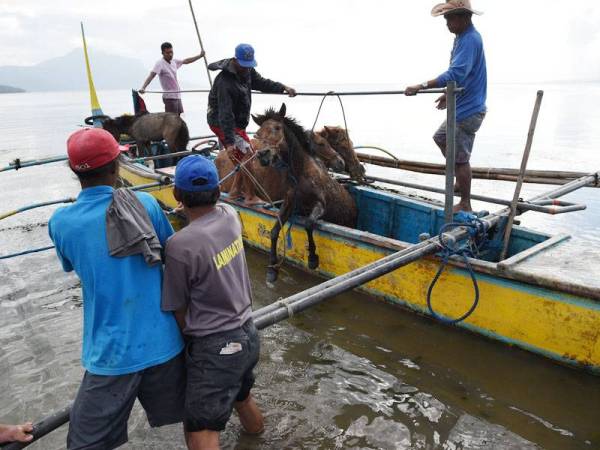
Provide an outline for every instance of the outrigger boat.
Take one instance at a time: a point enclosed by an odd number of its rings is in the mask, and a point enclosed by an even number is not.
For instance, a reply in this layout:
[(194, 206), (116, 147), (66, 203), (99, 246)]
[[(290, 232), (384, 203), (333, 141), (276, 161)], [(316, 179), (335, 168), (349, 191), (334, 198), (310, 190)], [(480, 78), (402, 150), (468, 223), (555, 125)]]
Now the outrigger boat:
[[(600, 276), (600, 262), (596, 259), (580, 261), (580, 249), (570, 243), (568, 235), (562, 234), (554, 236), (518, 226), (511, 228), (507, 257), (499, 261), (506, 221), (505, 217), (488, 233), (486, 247), (478, 254), (468, 258), (450, 258), (446, 269), (439, 278), (433, 294), (437, 317), (458, 317), (470, 308), (473, 302), (472, 275), (476, 277), (480, 301), (471, 314), (457, 325), (470, 331), (600, 375)], [(318, 222), (314, 235), (321, 263), (315, 272), (307, 268), (307, 240), (301, 218), (293, 218), (285, 253), (285, 262), (314, 274), (329, 278), (342, 275), (418, 243), (423, 237), (437, 234), (445, 223), (444, 211), (438, 202), (375, 186), (348, 184), (349, 191), (355, 199), (359, 212), (357, 228), (353, 229), (324, 222)], [(428, 291), (442, 261), (442, 255), (425, 257), (359, 287), (373, 298), (385, 300), (425, 315), (432, 315), (427, 303)], [(152, 185), (146, 189), (167, 210), (177, 207), (171, 190), (175, 167), (153, 168), (145, 160), (153, 158), (135, 158), (123, 155), (119, 173), (125, 185), (132, 186)], [(243, 225), (244, 244), (262, 251), (270, 250), (270, 231), (276, 221), (277, 209), (239, 203), (223, 194), (222, 200), (237, 209)], [(600, 172), (575, 178), (529, 202), (520, 203), (521, 209), (553, 213), (584, 209), (581, 205), (568, 204), (555, 199), (582, 187), (599, 185)], [(102, 114), (86, 56), (89, 80), (93, 123)], [(495, 214), (508, 216), (505, 209)]]
[[(499, 250), (502, 227), (498, 228), (489, 241), (485, 251), (477, 258), (467, 258), (476, 274), (481, 300), (472, 314), (458, 325), (473, 332), (576, 366), (600, 373), (600, 279), (592, 275), (600, 273), (600, 265), (596, 260), (574, 265), (581, 251), (569, 245), (568, 236), (564, 234), (553, 236), (515, 225), (512, 231), (507, 259), (495, 263)], [(421, 233), (436, 234), (444, 222), (443, 208), (434, 202), (381, 188), (353, 185), (348, 188), (356, 201), (360, 213), (356, 230), (320, 221), (315, 231), (315, 239), (320, 259), (318, 274), (324, 277), (338, 276), (359, 268), (418, 242)], [(428, 290), (441, 262), (438, 256), (424, 258), (358, 288), (374, 297), (407, 307), (422, 314), (429, 315), (426, 299)], [(449, 266), (439, 279), (435, 297), (436, 311), (448, 317), (457, 317), (469, 309), (474, 294), (470, 274), (462, 260), (449, 261)], [(277, 210), (260, 207), (250, 207), (229, 198), (224, 194), (222, 200), (237, 209), (243, 225), (244, 244), (262, 251), (270, 250), (270, 230), (275, 225)], [(155, 170), (124, 156), (119, 173), (126, 184), (132, 186), (161, 182), (165, 184), (146, 189), (167, 209), (176, 207), (169, 181), (174, 176), (174, 167)], [(291, 245), (285, 252), (286, 262), (312, 273), (307, 267), (307, 239), (299, 217), (291, 227)], [(573, 186), (565, 185), (546, 195), (550, 197), (571, 190)], [(590, 184), (597, 175), (576, 182), (581, 185)]]

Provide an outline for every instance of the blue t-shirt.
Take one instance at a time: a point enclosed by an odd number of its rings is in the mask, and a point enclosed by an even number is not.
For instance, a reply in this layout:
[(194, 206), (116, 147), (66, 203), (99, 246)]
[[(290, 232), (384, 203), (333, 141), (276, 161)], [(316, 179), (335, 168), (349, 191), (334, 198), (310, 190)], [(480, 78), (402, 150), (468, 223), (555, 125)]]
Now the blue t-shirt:
[(451, 55), (451, 61), (449, 69), (437, 78), (437, 85), (444, 88), (449, 81), (455, 81), (459, 87), (463, 87), (464, 91), (457, 95), (456, 106), (456, 120), (461, 121), (474, 114), (486, 111), (487, 81), (486, 63), (482, 39), (478, 31), (471, 24), (469, 28), (455, 38), (454, 45)]
[[(74, 270), (81, 280), (83, 296), (83, 334), (82, 365), (91, 373), (101, 375), (120, 375), (135, 372), (167, 361), (177, 355), (183, 348), (183, 341), (173, 313), (161, 312), (162, 268), (160, 264), (152, 267), (148, 266), (141, 254), (124, 257), (110, 257), (106, 235), (106, 212), (112, 200), (113, 188), (106, 185), (82, 189), (75, 204), (57, 209), (49, 220), (49, 232), (64, 270), (68, 272)], [(139, 199), (147, 210), (161, 244), (165, 245), (167, 238), (173, 234), (173, 229), (156, 200), (148, 193), (136, 193)]]

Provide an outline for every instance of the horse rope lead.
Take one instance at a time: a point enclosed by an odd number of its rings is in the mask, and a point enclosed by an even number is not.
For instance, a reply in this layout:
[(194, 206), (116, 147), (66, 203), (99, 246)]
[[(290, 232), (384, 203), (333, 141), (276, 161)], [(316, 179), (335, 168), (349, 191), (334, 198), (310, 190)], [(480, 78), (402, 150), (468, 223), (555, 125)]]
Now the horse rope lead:
[[(274, 207), (274, 203), (264, 188), (249, 171), (249, 170), (244, 167), (244, 172), (248, 175), (250, 180), (255, 184), (264, 195), (271, 205), (271, 207)], [(280, 269), (286, 257), (286, 244), (284, 240), (283, 250), (283, 254), (281, 259), (278, 258), (278, 262), (274, 265), (270, 264), (266, 267)], [(283, 230), (285, 225), (281, 220), (281, 219), (278, 213), (276, 216), (276, 218), (279, 224), (281, 230)], [(255, 150), (251, 142), (250, 145), (254, 154), (252, 158), (258, 157), (258, 151)], [(291, 221), (288, 228), (288, 234), (292, 233), (291, 232), (292, 224)], [(277, 253), (277, 246), (276, 251)]]

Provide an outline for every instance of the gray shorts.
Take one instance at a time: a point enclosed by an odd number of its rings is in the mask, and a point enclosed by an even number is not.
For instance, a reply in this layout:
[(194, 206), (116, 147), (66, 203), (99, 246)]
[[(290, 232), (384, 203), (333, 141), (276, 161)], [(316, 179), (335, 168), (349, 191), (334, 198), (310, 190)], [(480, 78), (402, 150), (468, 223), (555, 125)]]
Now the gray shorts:
[(129, 374), (116, 376), (95, 375), (86, 371), (70, 414), (70, 422), (66, 446), (70, 450), (78, 449), (107, 450), (116, 448), (128, 441), (127, 422), (136, 398), (139, 400), (145, 411), (150, 425), (154, 427), (181, 422), (183, 418), (185, 387), (185, 368), (183, 353), (162, 364)]
[(163, 98), (163, 102), (165, 106), (165, 112), (169, 112), (178, 114), (182, 114), (184, 112), (182, 104), (181, 99), (180, 99)]
[[(456, 164), (464, 164), (469, 162), (474, 143), (475, 134), (479, 129), (486, 114), (484, 111), (470, 116), (461, 121), (456, 123), (456, 147), (455, 158)], [(433, 139), (445, 156), (446, 146), (446, 121), (444, 121), (434, 135)]]
[(205, 430), (222, 431), (230, 418), (235, 402), (245, 401), (255, 381), (253, 370), (259, 360), (260, 344), (257, 330), (251, 318), (239, 329), (217, 333), (203, 337), (194, 337), (188, 343), (186, 349), (187, 384), (185, 403), (185, 413), (184, 426), (186, 431), (193, 432)]

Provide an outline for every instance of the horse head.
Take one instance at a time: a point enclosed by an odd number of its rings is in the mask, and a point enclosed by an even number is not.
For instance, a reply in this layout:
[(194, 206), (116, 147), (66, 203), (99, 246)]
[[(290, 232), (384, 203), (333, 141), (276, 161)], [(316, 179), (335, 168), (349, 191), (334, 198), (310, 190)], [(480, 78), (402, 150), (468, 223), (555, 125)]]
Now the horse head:
[(128, 134), (128, 130), (138, 117), (126, 114), (115, 118), (108, 118), (102, 122), (102, 128), (107, 131), (118, 141), (120, 140), (120, 134)]
[(286, 106), (284, 102), (278, 112), (271, 108), (267, 109), (263, 115), (252, 115), (253, 120), (260, 127), (254, 136), (259, 143), (258, 157), (261, 165), (265, 166), (275, 164), (280, 161), (286, 164), (290, 163), (290, 153), (296, 149), (310, 153), (310, 144), (303, 128), (292, 117), (286, 117)]
[(320, 131), (316, 133), (326, 139), (329, 143), (341, 156), (345, 162), (345, 170), (350, 173), (351, 177), (356, 180), (364, 180), (365, 170), (355, 153), (353, 144), (349, 137), (347, 130), (340, 127), (330, 127), (326, 126)]
[(345, 161), (334, 149), (325, 138), (314, 132), (308, 131), (307, 133), (311, 146), (311, 153), (323, 160), (326, 166), (337, 172), (345, 171)]

